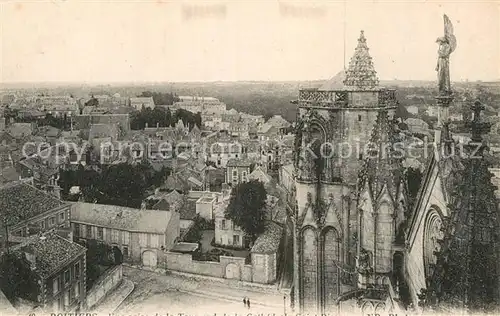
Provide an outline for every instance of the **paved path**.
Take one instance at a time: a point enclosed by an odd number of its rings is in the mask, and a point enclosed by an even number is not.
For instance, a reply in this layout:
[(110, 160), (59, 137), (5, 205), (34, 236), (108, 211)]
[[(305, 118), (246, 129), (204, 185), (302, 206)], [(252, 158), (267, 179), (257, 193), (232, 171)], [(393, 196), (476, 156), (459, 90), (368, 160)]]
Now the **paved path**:
[(133, 292), (135, 286), (133, 282), (127, 278), (123, 278), (123, 279), (119, 286), (105, 297), (103, 301), (98, 304), (94, 309), (94, 312), (100, 315), (108, 315), (114, 312), (118, 308), (121, 303), (125, 301), (128, 296)]
[[(207, 280), (201, 280), (173, 274), (163, 275), (148, 271), (124, 267), (124, 276), (135, 283), (135, 289), (119, 308), (113, 314), (118, 315), (153, 315), (157, 313), (161, 315), (182, 313), (186, 314), (229, 313), (242, 313), (246, 314), (251, 313), (270, 313), (283, 314), (283, 295), (262, 292), (255, 288), (249, 289), (242, 287), (232, 287), (224, 283)], [(243, 306), (243, 297), (248, 297), (251, 302), (251, 309), (249, 310)]]

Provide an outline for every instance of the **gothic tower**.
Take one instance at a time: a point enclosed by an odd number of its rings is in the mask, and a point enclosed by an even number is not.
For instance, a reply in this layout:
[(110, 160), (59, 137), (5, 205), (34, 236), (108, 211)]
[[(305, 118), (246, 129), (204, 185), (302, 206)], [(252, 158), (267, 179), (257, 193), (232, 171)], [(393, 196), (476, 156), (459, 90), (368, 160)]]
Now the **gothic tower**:
[(357, 275), (355, 271), (358, 227), (357, 197), (358, 175), (364, 164), (364, 152), (378, 118), (382, 112), (390, 119), (396, 107), (395, 91), (379, 87), (378, 81), (363, 31), (361, 31), (357, 46), (346, 71), (342, 87), (323, 90), (317, 89), (300, 89), (297, 102), (299, 110), (296, 125), (295, 163), (296, 177), (295, 181), (296, 205), (290, 215), (294, 228), (294, 302), (301, 312), (327, 313), (333, 310), (339, 295), (355, 288)]

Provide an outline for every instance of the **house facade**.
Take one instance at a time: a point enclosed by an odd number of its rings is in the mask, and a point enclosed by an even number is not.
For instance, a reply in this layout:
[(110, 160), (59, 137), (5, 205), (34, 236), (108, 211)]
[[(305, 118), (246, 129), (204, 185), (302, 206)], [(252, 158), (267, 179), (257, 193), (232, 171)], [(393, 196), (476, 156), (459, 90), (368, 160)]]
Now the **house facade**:
[(234, 186), (240, 183), (248, 181), (251, 171), (251, 162), (245, 159), (232, 159), (227, 162), (226, 168), (226, 183), (230, 184)]
[(229, 160), (233, 159), (237, 159), (242, 157), (243, 149), (243, 145), (239, 143), (229, 140), (220, 140), (220, 141), (209, 144), (207, 146), (205, 154), (205, 160), (214, 163), (217, 168), (226, 168)]
[(155, 104), (153, 98), (151, 97), (138, 97), (134, 98), (130, 98), (130, 106), (139, 111), (146, 108), (153, 109), (155, 108)]
[[(28, 236), (53, 229), (70, 229), (70, 205), (45, 192), (40, 190), (29, 184), (22, 181), (18, 181), (9, 183), (0, 188), (0, 213), (4, 219), (0, 224), (1, 231), (0, 236), (2, 246), (5, 246), (6, 242), (21, 241)], [(4, 235), (6, 230), (9, 236)]]
[(245, 237), (246, 236), (242, 229), (231, 220), (225, 217), (225, 211), (227, 208), (229, 200), (225, 200), (225, 201), (218, 205), (215, 211), (215, 244), (222, 246), (226, 246), (238, 248), (244, 248), (249, 245)]
[(78, 202), (73, 204), (71, 208), (72, 219), (71, 224), (75, 238), (84, 239), (94, 239), (119, 249), (122, 253), (124, 262), (139, 263), (145, 266), (156, 267), (158, 262), (158, 258), (162, 256), (162, 252), (171, 248), (180, 234), (179, 219), (179, 213), (175, 212), (158, 210), (142, 210), (118, 206)]
[(85, 307), (86, 289), (86, 263), (85, 258), (86, 252), (86, 248), (70, 240), (64, 238), (53, 232), (49, 232), (38, 236), (32, 236), (28, 238), (22, 243), (13, 247), (10, 249), (13, 253), (25, 255), (30, 264), (33, 271), (37, 274), (40, 279), (37, 299), (36, 303), (40, 305), (45, 311), (60, 312), (76, 312)]
[(279, 251), (281, 243), (282, 243), (283, 229), (279, 224), (269, 221), (266, 225), (264, 232), (257, 238), (251, 250), (251, 258), (253, 269), (253, 282), (260, 283), (273, 283), (277, 280), (278, 270), (278, 262), (280, 258)]

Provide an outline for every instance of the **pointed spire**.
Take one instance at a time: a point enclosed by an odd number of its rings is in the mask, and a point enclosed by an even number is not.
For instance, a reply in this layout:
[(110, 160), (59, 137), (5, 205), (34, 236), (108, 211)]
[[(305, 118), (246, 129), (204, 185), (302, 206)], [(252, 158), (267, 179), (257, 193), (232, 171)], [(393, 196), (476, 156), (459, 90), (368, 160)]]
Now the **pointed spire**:
[(351, 87), (362, 88), (373, 88), (377, 86), (379, 82), (377, 76), (372, 60), (371, 56), (369, 54), (369, 49), (366, 43), (366, 39), (364, 35), (364, 31), (362, 31), (358, 40), (358, 44), (355, 50), (354, 54), (350, 60), (348, 68), (346, 72), (346, 77), (344, 81), (345, 86)]
[(367, 157), (364, 157), (364, 164), (359, 174), (360, 179), (360, 187), (363, 187), (367, 182), (372, 195), (376, 200), (386, 184), (392, 196), (396, 196), (399, 190), (398, 186), (401, 178), (400, 170), (402, 169), (400, 155), (395, 148), (394, 144), (399, 142), (399, 133), (396, 128), (394, 120), (389, 119), (387, 110), (385, 110), (378, 112), (375, 124), (373, 128), (369, 142), (366, 147), (366, 151)]

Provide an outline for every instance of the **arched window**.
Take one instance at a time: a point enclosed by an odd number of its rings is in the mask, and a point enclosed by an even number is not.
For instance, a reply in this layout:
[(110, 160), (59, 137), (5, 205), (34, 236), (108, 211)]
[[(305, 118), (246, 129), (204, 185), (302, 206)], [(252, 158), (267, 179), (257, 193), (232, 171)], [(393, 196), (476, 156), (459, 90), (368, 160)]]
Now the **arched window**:
[(312, 124), (309, 137), (309, 145), (313, 153), (311, 158), (309, 161), (314, 164), (314, 169), (316, 177), (321, 178), (323, 173), (326, 166), (326, 159), (324, 159), (325, 155), (327, 151), (325, 147), (326, 138), (325, 133), (323, 127), (318, 124)]
[(424, 267), (426, 280), (432, 277), (437, 260), (436, 256), (434, 252), (439, 251), (440, 246), (438, 240), (442, 239), (443, 235), (441, 230), (442, 224), (442, 218), (439, 211), (435, 209), (428, 210), (424, 227), (423, 250)]
[(323, 296), (324, 310), (330, 310), (335, 305), (335, 301), (339, 295), (340, 277), (339, 267), (341, 263), (340, 245), (339, 236), (337, 230), (332, 227), (327, 227), (324, 232), (322, 240), (323, 244), (322, 280), (323, 280)]

